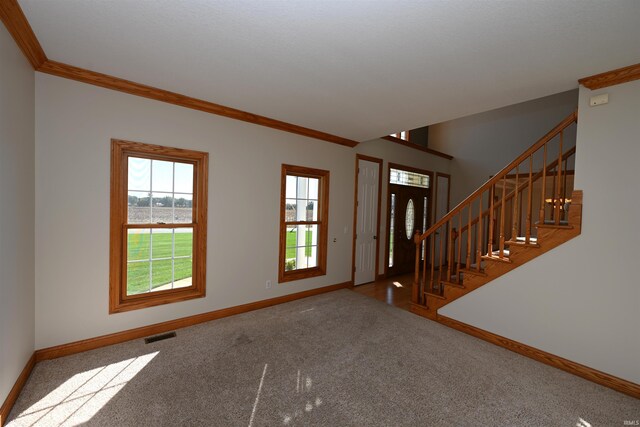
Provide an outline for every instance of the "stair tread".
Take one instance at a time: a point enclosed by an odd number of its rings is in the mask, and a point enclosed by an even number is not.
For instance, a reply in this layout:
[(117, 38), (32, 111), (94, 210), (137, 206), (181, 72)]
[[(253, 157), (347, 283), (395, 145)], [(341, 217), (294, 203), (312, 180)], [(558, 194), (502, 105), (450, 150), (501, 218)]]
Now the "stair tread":
[(465, 286), (461, 283), (453, 281), (448, 281), (444, 280), (440, 282), (446, 286), (457, 287), (455, 288), (465, 289)]
[(538, 225), (535, 227), (539, 228), (558, 229), (572, 229), (574, 228), (573, 225), (561, 225), (549, 224), (546, 224), (542, 225)]
[(486, 276), (486, 274), (482, 268), (479, 272), (477, 269), (473, 268), (468, 269), (464, 268), (465, 269), (460, 269), (460, 272), (464, 274), (469, 274), (473, 275)]
[(482, 259), (494, 261), (507, 263), (511, 263), (512, 262), (509, 258), (505, 257), (500, 257), (499, 255), (499, 251), (494, 251), (492, 255), (487, 254), (482, 256)]
[(560, 223), (556, 225), (555, 221), (553, 220), (543, 220), (545, 221), (541, 224), (540, 222), (536, 222), (536, 227), (541, 228), (552, 228), (567, 229), (571, 229), (574, 227), (566, 220), (562, 220), (558, 222)]
[(516, 246), (541, 247), (540, 246), (536, 237), (530, 237), (529, 242), (528, 244), (526, 241), (526, 237), (522, 236), (523, 237), (516, 237), (516, 240), (511, 240), (505, 241), (505, 245)]
[[(510, 253), (509, 249), (504, 249), (503, 251), (503, 255), (506, 257), (507, 257), (511, 254)], [(493, 257), (494, 256), (498, 256), (500, 252), (499, 250), (496, 250), (492, 252)]]
[(446, 300), (446, 297), (443, 296), (438, 294), (427, 291), (426, 292), (425, 290), (424, 295), (432, 297), (439, 299)]

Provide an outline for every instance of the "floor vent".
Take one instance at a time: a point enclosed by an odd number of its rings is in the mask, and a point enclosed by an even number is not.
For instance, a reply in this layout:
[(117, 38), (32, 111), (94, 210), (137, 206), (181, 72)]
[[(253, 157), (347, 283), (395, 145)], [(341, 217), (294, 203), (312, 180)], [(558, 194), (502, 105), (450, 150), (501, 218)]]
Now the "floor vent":
[(168, 333), (162, 334), (150, 337), (144, 339), (145, 343), (146, 344), (147, 344), (167, 339), (176, 337), (176, 333), (174, 332), (170, 332)]

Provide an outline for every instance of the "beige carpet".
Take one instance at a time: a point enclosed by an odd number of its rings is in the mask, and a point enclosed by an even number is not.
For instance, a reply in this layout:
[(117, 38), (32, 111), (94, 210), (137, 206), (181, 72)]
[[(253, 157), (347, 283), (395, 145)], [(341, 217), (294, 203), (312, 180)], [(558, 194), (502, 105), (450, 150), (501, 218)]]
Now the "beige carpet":
[(640, 401), (539, 363), (346, 289), (180, 330), (175, 338), (150, 344), (138, 340), (38, 364), (9, 417), (8, 426), (45, 425), (134, 426), (468, 426), (623, 426), (625, 420), (640, 420)]

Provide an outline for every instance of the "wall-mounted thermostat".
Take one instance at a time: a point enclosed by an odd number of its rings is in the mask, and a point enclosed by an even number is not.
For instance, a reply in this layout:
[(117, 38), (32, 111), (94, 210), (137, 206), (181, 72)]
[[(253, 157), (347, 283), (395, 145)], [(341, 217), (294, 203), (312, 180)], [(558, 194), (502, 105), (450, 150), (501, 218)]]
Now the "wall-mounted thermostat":
[(590, 107), (606, 104), (608, 103), (608, 93), (607, 93), (599, 95), (595, 96), (594, 96), (590, 98)]

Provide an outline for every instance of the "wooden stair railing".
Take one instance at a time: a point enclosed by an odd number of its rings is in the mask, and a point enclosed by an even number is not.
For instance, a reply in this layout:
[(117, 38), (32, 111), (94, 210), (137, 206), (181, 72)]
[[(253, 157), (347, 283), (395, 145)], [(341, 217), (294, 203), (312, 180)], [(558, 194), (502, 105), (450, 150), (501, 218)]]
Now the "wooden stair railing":
[[(570, 168), (570, 159), (575, 153), (575, 146), (563, 151), (565, 133), (570, 126), (577, 123), (577, 112), (574, 112), (469, 196), (422, 234), (418, 229), (413, 237), (416, 247), (415, 269), (411, 303), (427, 307), (427, 300), (445, 300), (444, 285), (464, 290), (462, 276), (477, 277), (486, 277), (485, 268), (486, 262), (511, 263), (509, 246), (537, 247), (538, 243), (538, 228), (570, 228), (567, 209), (572, 200), (568, 198), (567, 173)], [(427, 250), (425, 257), (421, 258), (421, 246), (424, 241)], [(513, 190), (507, 191), (508, 181), (514, 179)]]

